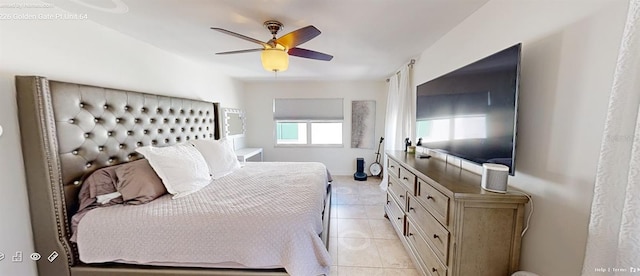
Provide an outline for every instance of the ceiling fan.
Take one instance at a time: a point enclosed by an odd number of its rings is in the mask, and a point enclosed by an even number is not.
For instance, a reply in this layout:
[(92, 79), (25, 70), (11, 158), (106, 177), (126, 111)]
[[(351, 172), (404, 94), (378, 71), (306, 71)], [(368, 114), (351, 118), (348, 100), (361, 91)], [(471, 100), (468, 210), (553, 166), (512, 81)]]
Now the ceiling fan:
[(264, 26), (271, 32), (273, 38), (266, 42), (239, 34), (225, 29), (213, 27), (211, 29), (248, 41), (261, 45), (263, 48), (240, 50), (215, 53), (219, 55), (234, 54), (261, 51), (262, 64), (265, 70), (270, 71), (279, 72), (287, 70), (288, 66), (288, 55), (305, 58), (319, 60), (329, 61), (334, 57), (324, 53), (296, 47), (322, 34), (319, 30), (311, 25), (298, 29), (276, 39), (276, 34), (283, 28), (283, 24), (275, 20), (269, 20), (264, 22)]

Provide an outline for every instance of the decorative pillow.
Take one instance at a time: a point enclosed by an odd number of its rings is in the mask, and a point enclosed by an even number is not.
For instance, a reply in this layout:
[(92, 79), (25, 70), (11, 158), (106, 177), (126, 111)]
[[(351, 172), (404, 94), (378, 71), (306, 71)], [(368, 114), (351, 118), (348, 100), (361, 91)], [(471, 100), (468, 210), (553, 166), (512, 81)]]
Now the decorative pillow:
[(210, 140), (195, 140), (190, 142), (202, 155), (205, 159), (209, 169), (214, 179), (218, 179), (231, 173), (235, 170), (241, 167), (229, 140), (225, 139), (217, 140), (208, 139)]
[[(83, 182), (81, 190), (79, 194), (80, 206), (80, 210), (88, 207), (96, 203), (96, 198), (99, 196), (105, 195), (117, 192), (116, 186), (117, 180), (116, 170), (123, 165), (117, 165), (115, 166), (105, 167), (97, 170), (90, 174)], [(108, 202), (103, 204), (111, 203), (107, 205), (119, 204), (123, 204), (122, 198), (115, 198)]]
[(115, 170), (118, 180), (116, 187), (126, 204), (130, 204), (134, 205), (143, 204), (153, 200), (167, 193), (167, 191), (162, 181), (146, 159), (141, 159), (121, 165)]
[[(82, 186), (78, 195), (79, 203), (78, 212), (73, 216), (71, 221), (72, 235), (71, 239), (75, 243), (78, 223), (89, 210), (100, 207), (105, 207), (123, 203), (122, 197), (118, 196), (116, 186), (117, 182), (116, 169), (123, 165), (117, 165), (99, 169), (93, 172), (82, 181)], [(107, 196), (104, 201), (98, 202), (98, 198), (102, 197), (107, 195), (116, 195), (114, 196)]]
[(193, 146), (182, 144), (172, 145), (174, 146), (162, 147), (155, 147), (147, 146), (136, 149), (137, 152), (143, 154), (162, 181), (168, 192), (174, 195), (173, 199), (180, 198), (195, 192), (208, 185), (211, 181), (211, 176), (206, 162), (201, 154)]

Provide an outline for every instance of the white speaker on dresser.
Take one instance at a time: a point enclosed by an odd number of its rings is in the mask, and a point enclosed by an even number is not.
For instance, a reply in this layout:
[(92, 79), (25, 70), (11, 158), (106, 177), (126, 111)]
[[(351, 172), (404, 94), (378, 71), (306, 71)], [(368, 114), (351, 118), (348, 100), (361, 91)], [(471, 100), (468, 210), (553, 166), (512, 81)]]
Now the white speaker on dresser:
[(507, 189), (507, 183), (509, 171), (509, 167), (499, 164), (488, 163), (484, 163), (482, 176), (481, 185), (483, 189), (488, 191), (500, 193), (506, 193)]

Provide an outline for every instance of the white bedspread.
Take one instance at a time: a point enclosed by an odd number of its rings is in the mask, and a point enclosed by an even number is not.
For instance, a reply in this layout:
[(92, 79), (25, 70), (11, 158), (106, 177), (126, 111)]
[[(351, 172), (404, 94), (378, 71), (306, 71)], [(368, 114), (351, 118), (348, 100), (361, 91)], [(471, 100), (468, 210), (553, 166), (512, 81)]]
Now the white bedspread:
[(247, 267), (260, 268), (284, 267), (290, 275), (317, 275), (329, 273), (330, 257), (319, 235), (322, 231), (322, 213), (326, 190), (326, 167), (320, 163), (250, 163), (230, 175), (214, 181), (198, 192), (183, 198), (172, 200), (168, 194), (144, 205), (120, 205), (90, 210), (78, 224), (78, 247), (80, 260), (86, 263), (117, 262), (159, 265), (214, 267), (218, 264), (236, 263)]

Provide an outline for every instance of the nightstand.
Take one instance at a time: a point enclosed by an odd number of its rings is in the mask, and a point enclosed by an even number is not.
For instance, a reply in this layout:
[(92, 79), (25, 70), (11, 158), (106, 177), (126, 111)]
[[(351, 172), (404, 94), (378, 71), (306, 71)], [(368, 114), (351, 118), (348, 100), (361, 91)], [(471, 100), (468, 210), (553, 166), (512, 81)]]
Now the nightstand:
[(263, 149), (261, 148), (241, 148), (243, 149), (239, 149), (235, 150), (235, 153), (239, 161), (244, 162), (248, 159), (254, 156), (259, 155), (260, 155), (260, 162), (264, 161), (263, 160)]

